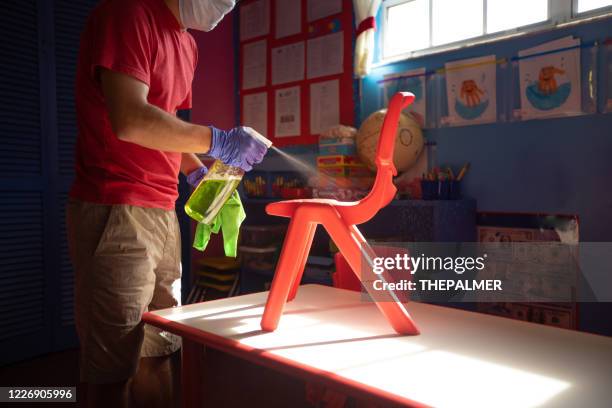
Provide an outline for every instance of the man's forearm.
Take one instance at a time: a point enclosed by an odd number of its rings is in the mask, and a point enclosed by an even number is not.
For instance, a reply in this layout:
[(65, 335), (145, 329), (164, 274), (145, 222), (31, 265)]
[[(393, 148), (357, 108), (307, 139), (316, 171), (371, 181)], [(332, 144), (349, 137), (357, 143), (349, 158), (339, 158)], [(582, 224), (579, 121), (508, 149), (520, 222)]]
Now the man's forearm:
[(186, 153), (207, 153), (210, 149), (212, 136), (210, 128), (189, 123), (182, 120), (149, 103), (139, 107), (136, 111), (132, 110), (122, 123), (125, 125), (114, 131), (121, 140), (137, 144), (144, 147), (162, 151)]
[(193, 153), (183, 153), (181, 163), (181, 172), (186, 176), (188, 175), (197, 169), (203, 166), (203, 164), (197, 156)]

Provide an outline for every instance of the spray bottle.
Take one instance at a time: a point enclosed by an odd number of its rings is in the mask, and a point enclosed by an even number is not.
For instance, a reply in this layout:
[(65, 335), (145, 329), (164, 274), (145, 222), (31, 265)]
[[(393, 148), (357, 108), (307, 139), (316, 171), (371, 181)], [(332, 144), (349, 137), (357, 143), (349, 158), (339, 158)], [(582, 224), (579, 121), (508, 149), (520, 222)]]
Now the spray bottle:
[[(219, 212), (239, 185), (244, 174), (244, 170), (238, 167), (231, 166), (224, 164), (221, 160), (216, 160), (210, 168), (208, 172), (191, 195), (185, 206), (185, 210), (188, 215), (199, 223), (211, 224)], [(264, 144), (268, 148), (272, 147), (272, 142), (251, 128), (246, 128), (252, 137)]]

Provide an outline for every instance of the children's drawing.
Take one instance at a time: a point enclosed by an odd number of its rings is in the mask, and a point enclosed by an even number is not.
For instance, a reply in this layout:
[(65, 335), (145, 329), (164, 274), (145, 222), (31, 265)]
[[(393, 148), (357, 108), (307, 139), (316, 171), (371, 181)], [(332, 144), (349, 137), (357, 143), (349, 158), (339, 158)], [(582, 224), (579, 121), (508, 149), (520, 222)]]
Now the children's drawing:
[(446, 74), (446, 83), (448, 103), (448, 122), (453, 125), (461, 125), (494, 122), (496, 118), (496, 62), (495, 55), (453, 62), (445, 64)]
[(471, 80), (466, 80), (462, 82), (461, 89), (461, 99), (464, 99), (468, 107), (472, 107), (476, 106), (480, 104), (480, 95), (484, 95), (483, 91), (477, 85), (476, 81), (469, 79)]
[(559, 69), (553, 66), (547, 66), (540, 69), (539, 80), (527, 86), (526, 95), (529, 102), (536, 108), (543, 111), (546, 111), (561, 107), (567, 100), (571, 92), (571, 83), (567, 82), (558, 86), (556, 81), (555, 74), (564, 75), (566, 70)]
[(578, 48), (557, 52), (553, 51), (574, 47), (580, 44), (579, 40), (571, 37), (561, 39), (519, 52), (519, 64), (521, 91), (521, 112), (523, 118), (530, 118), (552, 116), (576, 113), (580, 112), (580, 61)]
[(462, 118), (468, 120), (472, 120), (482, 116), (490, 104), (488, 100), (481, 101), (481, 96), (484, 96), (484, 92), (479, 88), (475, 80), (464, 80), (461, 85), (460, 98), (457, 98), (455, 102), (455, 112)]
[(415, 95), (415, 99), (414, 103), (404, 110), (404, 113), (412, 116), (413, 118), (422, 128), (427, 127), (426, 116), (426, 84), (425, 67), (400, 73), (388, 75), (384, 76), (383, 90), (384, 94), (383, 96), (385, 108), (388, 104), (390, 99), (396, 92), (405, 91), (411, 92)]

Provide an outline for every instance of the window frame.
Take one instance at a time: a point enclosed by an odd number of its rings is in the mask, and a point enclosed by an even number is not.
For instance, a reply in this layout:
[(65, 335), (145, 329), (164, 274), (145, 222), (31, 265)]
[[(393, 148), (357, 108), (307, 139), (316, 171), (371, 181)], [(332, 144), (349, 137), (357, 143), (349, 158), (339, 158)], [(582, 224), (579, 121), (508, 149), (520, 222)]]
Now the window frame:
[[(379, 40), (380, 54), (380, 62), (374, 65), (385, 65), (389, 63), (425, 56), (491, 42), (553, 28), (562, 24), (590, 19), (594, 17), (602, 17), (612, 13), (612, 5), (580, 13), (577, 10), (579, 0), (548, 0), (548, 16), (546, 20), (527, 25), (478, 36), (466, 39), (414, 51), (391, 55), (384, 55), (387, 42), (387, 24), (389, 9), (395, 6), (417, 0), (383, 0), (381, 7), (383, 21)], [(429, 4), (429, 44), (432, 45), (433, 35), (432, 14), (433, 0), (427, 0)], [(487, 0), (483, 0), (483, 31), (487, 30)]]

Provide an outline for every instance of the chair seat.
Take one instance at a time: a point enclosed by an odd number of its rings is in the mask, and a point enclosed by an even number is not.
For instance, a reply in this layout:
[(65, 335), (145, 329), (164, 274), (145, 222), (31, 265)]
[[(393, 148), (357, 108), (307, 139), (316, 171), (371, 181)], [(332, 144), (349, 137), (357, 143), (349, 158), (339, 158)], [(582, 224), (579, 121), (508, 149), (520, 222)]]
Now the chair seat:
[(333, 199), (296, 199), (292, 200), (288, 200), (271, 203), (266, 206), (266, 212), (271, 215), (286, 217), (292, 217), (296, 209), (300, 206), (304, 205), (313, 206), (336, 207), (350, 207), (358, 205), (360, 202), (344, 202)]

